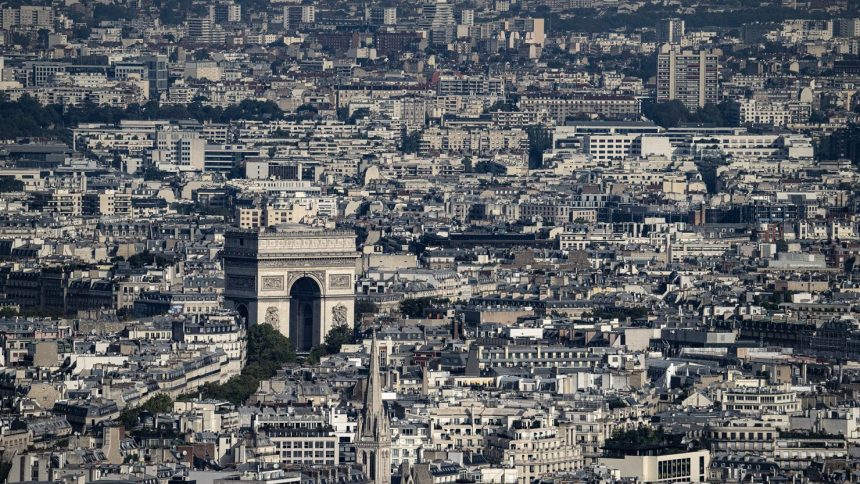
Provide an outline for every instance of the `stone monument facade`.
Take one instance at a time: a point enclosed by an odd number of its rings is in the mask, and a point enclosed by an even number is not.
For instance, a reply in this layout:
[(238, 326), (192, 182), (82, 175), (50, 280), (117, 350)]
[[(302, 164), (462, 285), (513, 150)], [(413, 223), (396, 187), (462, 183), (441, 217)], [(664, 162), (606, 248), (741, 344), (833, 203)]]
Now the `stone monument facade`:
[(228, 231), (225, 235), (223, 258), (225, 278), (225, 305), (238, 311), (250, 325), (265, 323), (272, 325), (291, 340), (298, 351), (307, 351), (322, 342), (330, 329), (337, 325), (352, 327), (354, 315), (354, 285), (357, 254), (354, 233), (347, 231), (335, 231), (303, 226), (280, 226), (263, 231), (239, 230)]

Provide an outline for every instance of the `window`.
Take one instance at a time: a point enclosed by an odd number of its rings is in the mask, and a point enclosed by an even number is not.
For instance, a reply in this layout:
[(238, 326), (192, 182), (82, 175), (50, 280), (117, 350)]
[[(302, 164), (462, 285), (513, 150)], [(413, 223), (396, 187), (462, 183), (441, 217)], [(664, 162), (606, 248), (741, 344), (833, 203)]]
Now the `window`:
[(689, 458), (684, 458), (680, 459), (675, 459), (658, 462), (658, 480), (668, 479), (672, 479), (686, 477), (690, 475), (691, 459)]

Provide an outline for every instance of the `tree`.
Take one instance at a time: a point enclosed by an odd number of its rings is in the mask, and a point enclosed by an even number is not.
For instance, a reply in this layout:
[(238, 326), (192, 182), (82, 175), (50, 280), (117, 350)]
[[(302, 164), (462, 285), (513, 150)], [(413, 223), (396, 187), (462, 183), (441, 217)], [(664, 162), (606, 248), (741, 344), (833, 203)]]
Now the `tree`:
[(400, 150), (405, 153), (417, 153), (420, 147), (421, 135), (420, 131), (414, 131), (408, 134), (404, 131), (401, 138)]
[[(246, 401), (259, 387), (260, 379), (252, 376), (247, 376), (243, 370), (243, 374), (232, 378), (223, 384), (214, 384), (208, 383), (202, 386), (199, 393), (203, 399), (211, 399), (227, 401), (239, 406)], [(183, 400), (193, 397), (193, 395), (187, 395), (182, 397)]]
[(12, 463), (4, 461), (0, 461), (0, 480), (5, 483), (12, 468)]
[[(592, 8), (584, 9), (573, 9), (566, 12), (564, 19), (555, 13), (547, 17), (549, 32), (604, 32), (618, 29), (633, 30), (645, 27), (653, 27), (659, 20), (676, 15), (676, 12), (661, 5), (645, 5), (634, 13), (602, 12)], [(710, 12), (697, 11), (691, 14), (681, 15), (688, 27), (700, 28), (705, 27), (739, 28), (745, 24), (779, 22), (787, 19), (806, 18), (819, 18), (827, 16), (826, 12), (819, 12), (786, 8), (776, 8), (769, 5), (750, 8), (725, 8), (720, 11)], [(747, 7), (747, 4), (737, 5)]]
[(506, 109), (506, 102), (503, 100), (499, 100), (487, 108), (486, 112), (490, 113), (494, 112), (503, 111)]
[(153, 264), (160, 268), (174, 263), (174, 260), (170, 257), (146, 250), (143, 252), (130, 256), (127, 261), (133, 267), (138, 268)]
[(94, 5), (93, 15), (93, 19), (96, 25), (97, 23), (104, 20), (111, 21), (115, 21), (127, 19), (132, 17), (131, 12), (126, 8), (122, 6), (114, 4), (106, 4), (98, 3)]
[(705, 159), (694, 162), (702, 177), (702, 181), (704, 182), (709, 193), (719, 193), (720, 189), (720, 180), (717, 172), (720, 167), (726, 164), (725, 160), (717, 159)]
[(724, 125), (723, 113), (717, 105), (709, 103), (702, 108), (699, 108), (690, 118), (691, 121), (719, 126)]
[(648, 308), (642, 307), (614, 307), (610, 308), (595, 309), (589, 316), (603, 320), (608, 319), (617, 319), (622, 320), (628, 318), (633, 320), (646, 318), (649, 314)]
[(699, 123), (717, 126), (725, 126), (729, 124), (730, 116), (729, 112), (731, 107), (729, 103), (721, 103), (717, 105), (709, 103), (691, 113), (681, 101), (673, 100), (666, 102), (646, 104), (643, 108), (643, 114), (660, 126), (667, 128), (677, 127), (680, 123)]
[(429, 307), (429, 303), (428, 298), (416, 298), (412, 299), (405, 299), (399, 303), (400, 312), (406, 317), (413, 318), (422, 316), (425, 308)]
[(308, 357), (308, 363), (313, 364), (317, 364), (322, 356), (339, 353), (343, 344), (350, 344), (355, 342), (355, 337), (354, 330), (345, 325), (340, 325), (332, 328), (326, 336), (324, 343), (313, 348)]
[(340, 325), (332, 328), (326, 336), (325, 338), (324, 345), (328, 354), (334, 354), (340, 352), (341, 347), (345, 344), (350, 344), (355, 342), (355, 338), (354, 329), (344, 325)]
[(276, 370), (285, 363), (296, 362), (296, 356), (291, 343), (289, 339), (269, 324), (259, 324), (251, 327), (248, 332), (247, 350), (248, 368), (257, 365), (275, 367), (272, 371), (268, 372), (270, 376), (275, 374)]
[(427, 246), (423, 243), (419, 241), (414, 240), (410, 240), (408, 244), (408, 248), (409, 252), (414, 254), (420, 257), (426, 250)]
[(354, 125), (359, 119), (368, 118), (371, 114), (369, 108), (360, 108), (355, 110), (351, 116), (348, 119), (346, 123)]
[(308, 104), (303, 104), (297, 108), (296, 113), (296, 117), (300, 120), (311, 120), (315, 119), (318, 115), (318, 110), (315, 106)]
[(404, 131), (403, 135), (400, 140), (400, 151), (407, 153), (418, 153), (418, 149), (420, 145), (421, 141), (421, 132), (417, 131), (414, 131), (408, 134)]
[(145, 181), (163, 180), (169, 176), (171, 173), (160, 170), (156, 168), (152, 165), (148, 165), (143, 171), (143, 177)]
[(0, 176), (0, 193), (15, 192), (22, 191), (24, 188), (24, 183), (10, 176)]
[(690, 113), (681, 101), (675, 100), (666, 102), (646, 104), (643, 108), (643, 114), (657, 124), (665, 128), (677, 127), (680, 123), (690, 119)]
[(128, 431), (138, 426), (140, 422), (140, 413), (147, 412), (154, 414), (171, 412), (173, 409), (173, 400), (166, 394), (162, 393), (158, 393), (139, 406), (127, 408), (122, 411), (118, 419)]
[(37, 43), (39, 47), (43, 49), (47, 49), (49, 45), (49, 38), (50, 32), (46, 29), (39, 29), (37, 33)]
[(412, 298), (401, 300), (399, 307), (404, 316), (408, 318), (415, 318), (422, 317), (427, 309), (431, 307), (435, 304), (440, 304), (448, 302), (448, 299), (442, 298), (422, 297), (424, 298)]
[(31, 47), (32, 39), (30, 35), (20, 32), (13, 32), (11, 36), (11, 45), (20, 45), (24, 49), (30, 49)]
[(308, 355), (306, 362), (311, 365), (315, 365), (319, 363), (322, 357), (328, 355), (325, 345), (319, 345), (312, 348)]
[(193, 57), (195, 61), (202, 61), (209, 60), (210, 58), (210, 52), (206, 49), (198, 49), (193, 52), (192, 57)]
[(611, 438), (606, 440), (605, 447), (629, 448), (637, 448), (645, 446), (656, 445), (664, 443), (666, 439), (666, 434), (661, 428), (655, 429), (643, 426), (635, 429), (625, 430), (617, 430), (612, 434)]
[(84, 40), (88, 39), (91, 33), (91, 29), (85, 24), (76, 24), (72, 32), (72, 38), (75, 39)]
[(155, 413), (165, 413), (173, 411), (173, 401), (169, 395), (162, 393), (158, 393), (143, 404), (141, 409)]
[(25, 95), (13, 102), (3, 100), (0, 105), (0, 138), (9, 139), (31, 136), (40, 136), (59, 135), (61, 130), (53, 128), (61, 118), (60, 113), (61, 109), (54, 107), (43, 107), (32, 97)]
[[(496, 164), (489, 160), (481, 160), (473, 167), (472, 172), (482, 174), (486, 173), (499, 174), (503, 173), (503, 169), (502, 169)], [(531, 160), (530, 163), (531, 166)]]
[[(296, 362), (296, 357), (292, 344), (288, 338), (268, 324), (259, 324), (251, 327), (248, 331), (247, 338), (247, 363), (240, 375), (232, 378), (223, 384), (204, 384), (199, 393), (204, 398), (223, 400), (239, 405), (243, 403), (258, 389), (261, 380), (272, 378), (284, 364)], [(185, 400), (193, 398), (193, 394), (180, 397)]]
[(655, 53), (650, 55), (642, 56), (638, 57), (638, 68), (632, 69), (627, 71), (627, 74), (641, 79), (646, 82), (657, 75), (657, 54)]
[(828, 122), (829, 118), (826, 114), (821, 111), (816, 110), (811, 113), (809, 121), (810, 124), (823, 124)]
[(125, 119), (195, 119), (199, 121), (226, 122), (236, 119), (246, 119), (262, 121), (283, 118), (283, 111), (272, 101), (245, 100), (238, 104), (224, 108), (204, 105), (200, 98), (186, 106), (165, 105), (161, 107), (157, 101), (150, 101), (143, 105), (132, 104), (126, 109), (97, 105), (90, 101), (84, 102), (81, 106), (41, 105), (32, 97), (25, 95), (15, 101), (8, 101), (5, 97), (0, 103), (0, 139), (12, 139), (24, 137), (55, 137), (71, 142), (67, 128), (76, 126), (81, 123), (94, 122), (113, 124)]
[(354, 308), (354, 319), (357, 323), (365, 314), (374, 314), (378, 312), (378, 306), (374, 302), (362, 299), (358, 299), (355, 303)]

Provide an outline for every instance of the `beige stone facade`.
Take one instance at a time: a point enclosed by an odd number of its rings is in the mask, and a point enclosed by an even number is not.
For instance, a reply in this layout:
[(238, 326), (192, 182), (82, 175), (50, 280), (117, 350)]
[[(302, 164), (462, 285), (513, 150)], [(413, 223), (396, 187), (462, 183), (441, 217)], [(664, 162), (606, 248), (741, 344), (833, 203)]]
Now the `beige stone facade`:
[(355, 238), (352, 232), (326, 230), (302, 226), (279, 226), (261, 232), (242, 230), (228, 232), (225, 236), (224, 257), (225, 287), (225, 306), (236, 309), (247, 320), (249, 325), (268, 323), (290, 338), (298, 350), (307, 350), (321, 343), (330, 329), (338, 325), (353, 326), (355, 266), (358, 255), (355, 248)]

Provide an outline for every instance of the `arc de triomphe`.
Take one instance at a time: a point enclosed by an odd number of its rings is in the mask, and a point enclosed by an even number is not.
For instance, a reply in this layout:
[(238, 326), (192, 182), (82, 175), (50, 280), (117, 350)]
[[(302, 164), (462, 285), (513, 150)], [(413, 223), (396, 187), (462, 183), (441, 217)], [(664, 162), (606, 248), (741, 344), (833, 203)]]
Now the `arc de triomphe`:
[(290, 338), (297, 350), (306, 351), (321, 343), (330, 329), (337, 325), (353, 326), (354, 296), (354, 283), (357, 254), (355, 247), (355, 234), (349, 231), (327, 230), (305, 226), (281, 226), (263, 231), (233, 230), (225, 234), (223, 261), (225, 277), (225, 306), (237, 310), (246, 320), (248, 325), (268, 323)]

